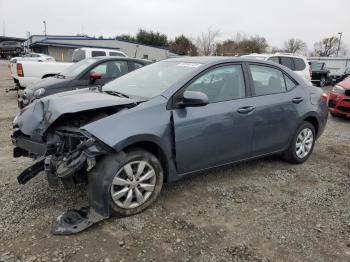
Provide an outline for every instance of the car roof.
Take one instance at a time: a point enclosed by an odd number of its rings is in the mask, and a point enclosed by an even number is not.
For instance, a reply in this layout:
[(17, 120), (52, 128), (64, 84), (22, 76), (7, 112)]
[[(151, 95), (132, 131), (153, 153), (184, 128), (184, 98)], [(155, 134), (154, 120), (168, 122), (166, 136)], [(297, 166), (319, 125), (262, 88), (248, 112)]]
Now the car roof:
[(98, 61), (102, 61), (117, 60), (129, 61), (138, 62), (146, 64), (152, 63), (151, 61), (144, 59), (133, 58), (118, 56), (96, 56), (98, 57), (86, 58), (89, 59), (94, 59)]
[(288, 57), (299, 58), (306, 59), (306, 57), (302, 55), (298, 54), (289, 53), (277, 52), (272, 54), (270, 53), (255, 53), (244, 55), (246, 57), (250, 56), (259, 57), (264, 57), (279, 56)]
[(78, 50), (84, 50), (99, 51), (109, 51), (121, 53), (125, 53), (123, 51), (111, 48), (110, 49), (108, 48), (97, 48), (85, 47), (81, 47), (76, 49), (73, 51)]
[(207, 65), (224, 63), (235, 62), (256, 62), (268, 64), (272, 65), (276, 65), (276, 63), (272, 63), (268, 61), (255, 59), (254, 58), (244, 57), (221, 56), (220, 56), (198, 56), (194, 57), (180, 57), (172, 58), (164, 60), (163, 61), (183, 62), (190, 63), (197, 63)]

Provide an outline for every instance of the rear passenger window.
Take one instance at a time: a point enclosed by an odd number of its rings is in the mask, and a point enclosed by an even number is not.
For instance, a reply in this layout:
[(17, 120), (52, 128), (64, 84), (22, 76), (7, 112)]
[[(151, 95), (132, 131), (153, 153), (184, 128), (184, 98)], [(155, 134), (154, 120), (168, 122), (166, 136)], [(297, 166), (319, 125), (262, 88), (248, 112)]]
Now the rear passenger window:
[(287, 67), (292, 70), (296, 70), (294, 68), (294, 64), (292, 58), (288, 57), (281, 57), (281, 64)]
[(208, 97), (210, 103), (220, 102), (230, 100), (237, 99), (245, 97), (245, 86), (242, 68), (241, 65), (231, 65), (229, 66), (224, 66), (216, 68), (208, 72), (201, 76), (187, 87), (186, 90), (191, 91), (199, 91), (205, 93)]
[(255, 65), (250, 65), (251, 74), (253, 79), (255, 92), (255, 95), (259, 96), (262, 95), (267, 95), (272, 94), (281, 93), (286, 91), (286, 84), (283, 73), (280, 70), (273, 68), (265, 66)]
[(92, 56), (93, 57), (102, 56), (106, 56), (106, 53), (103, 51), (93, 51), (91, 52)]
[(296, 72), (297, 71), (303, 71), (306, 67), (306, 65), (303, 59), (299, 58), (293, 58), (295, 67)]

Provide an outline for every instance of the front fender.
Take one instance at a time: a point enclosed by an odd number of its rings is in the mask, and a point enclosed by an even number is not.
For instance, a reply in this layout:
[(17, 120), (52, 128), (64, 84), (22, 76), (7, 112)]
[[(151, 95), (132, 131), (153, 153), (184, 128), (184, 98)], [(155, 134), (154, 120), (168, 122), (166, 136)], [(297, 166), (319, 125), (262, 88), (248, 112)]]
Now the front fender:
[(171, 121), (171, 113), (166, 108), (167, 100), (163, 97), (159, 96), (149, 101), (140, 104), (132, 108), (124, 110), (84, 126), (82, 128), (103, 142), (117, 151), (119, 151), (128, 146), (138, 142), (151, 142), (157, 144), (163, 151), (166, 155), (168, 159), (171, 158), (173, 135)]

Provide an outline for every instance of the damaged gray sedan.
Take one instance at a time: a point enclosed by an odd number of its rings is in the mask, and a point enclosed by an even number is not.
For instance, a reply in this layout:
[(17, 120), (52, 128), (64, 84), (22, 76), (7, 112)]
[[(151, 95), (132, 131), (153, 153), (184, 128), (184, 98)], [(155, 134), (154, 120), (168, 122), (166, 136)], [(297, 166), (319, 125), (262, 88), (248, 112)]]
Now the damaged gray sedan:
[(44, 170), (50, 186), (57, 186), (60, 182), (67, 186), (87, 182), (89, 206), (67, 211), (56, 219), (53, 226), (53, 234), (71, 234), (79, 232), (99, 221), (108, 218), (112, 215), (127, 216), (136, 214), (144, 210), (157, 199), (164, 183), (174, 181), (189, 173), (273, 154), (281, 154), (285, 160), (294, 163), (303, 163), (311, 154), (316, 140), (322, 133), (326, 124), (328, 113), (325, 94), (319, 89), (311, 86), (287, 68), (273, 63), (242, 58), (198, 57), (194, 58), (176, 58), (156, 63), (125, 75), (97, 89), (84, 89), (57, 94), (40, 99), (22, 109), (14, 121), (14, 130), (11, 137), (14, 145), (14, 157), (32, 157), (36, 162), (18, 176), (19, 183), (24, 184)]

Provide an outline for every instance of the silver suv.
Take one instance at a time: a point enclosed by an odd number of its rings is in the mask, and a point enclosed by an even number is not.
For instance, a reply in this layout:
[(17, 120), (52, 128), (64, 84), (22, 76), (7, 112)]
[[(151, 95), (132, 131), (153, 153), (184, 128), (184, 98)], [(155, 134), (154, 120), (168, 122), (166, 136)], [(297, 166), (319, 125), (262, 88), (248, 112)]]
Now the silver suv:
[(300, 55), (288, 53), (276, 53), (272, 54), (254, 54), (244, 55), (244, 57), (249, 58), (264, 60), (265, 60), (277, 63), (286, 66), (308, 82), (311, 82), (311, 69), (306, 58), (306, 57)]

